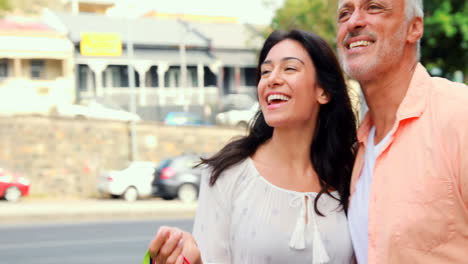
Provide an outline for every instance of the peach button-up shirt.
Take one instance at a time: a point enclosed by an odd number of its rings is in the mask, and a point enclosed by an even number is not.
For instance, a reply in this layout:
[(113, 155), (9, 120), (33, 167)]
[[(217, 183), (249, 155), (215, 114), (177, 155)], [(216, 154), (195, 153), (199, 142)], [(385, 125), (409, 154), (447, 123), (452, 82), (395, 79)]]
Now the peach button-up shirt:
[[(418, 64), (406, 95), (399, 107), (391, 138), (386, 143), (376, 160), (372, 181), (369, 205), (368, 246), (368, 263), (372, 264), (399, 263), (422, 263), (427, 264), (438, 263), (468, 263), (468, 89), (466, 85), (454, 83), (441, 78), (430, 77), (422, 65)], [(365, 147), (370, 129), (373, 125), (368, 114), (358, 130), (359, 149), (354, 167), (351, 185), (351, 196), (363, 168)]]

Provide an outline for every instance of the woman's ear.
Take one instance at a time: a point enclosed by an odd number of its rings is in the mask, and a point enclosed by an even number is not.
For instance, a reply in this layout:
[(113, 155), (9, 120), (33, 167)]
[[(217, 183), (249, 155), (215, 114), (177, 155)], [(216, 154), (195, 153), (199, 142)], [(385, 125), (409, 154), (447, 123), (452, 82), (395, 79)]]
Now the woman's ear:
[(320, 104), (327, 104), (330, 100), (329, 96), (322, 87), (317, 87), (317, 102)]

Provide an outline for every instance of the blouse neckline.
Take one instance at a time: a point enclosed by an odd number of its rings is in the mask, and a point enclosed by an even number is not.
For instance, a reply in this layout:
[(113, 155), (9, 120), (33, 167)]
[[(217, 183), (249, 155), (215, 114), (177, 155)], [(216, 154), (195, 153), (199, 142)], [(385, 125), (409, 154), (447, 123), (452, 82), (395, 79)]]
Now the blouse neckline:
[[(318, 195), (318, 192), (303, 192), (291, 190), (281, 187), (278, 186), (274, 184), (269, 181), (259, 173), (259, 172), (255, 166), (254, 162), (250, 156), (247, 159), (248, 165), (255, 175), (263, 181), (269, 186), (273, 188), (282, 192), (283, 192), (296, 195), (310, 195), (314, 196)], [(332, 194), (338, 194), (337, 190), (329, 192)]]

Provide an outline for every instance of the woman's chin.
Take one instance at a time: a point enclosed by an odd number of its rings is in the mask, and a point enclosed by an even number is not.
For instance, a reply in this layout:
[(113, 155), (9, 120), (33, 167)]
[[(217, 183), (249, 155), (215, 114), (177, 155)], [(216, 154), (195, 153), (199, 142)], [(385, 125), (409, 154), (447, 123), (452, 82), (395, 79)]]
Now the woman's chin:
[(276, 128), (285, 128), (290, 126), (291, 124), (290, 120), (289, 120), (285, 118), (270, 118), (272, 119), (267, 119), (265, 120), (267, 124), (271, 127)]

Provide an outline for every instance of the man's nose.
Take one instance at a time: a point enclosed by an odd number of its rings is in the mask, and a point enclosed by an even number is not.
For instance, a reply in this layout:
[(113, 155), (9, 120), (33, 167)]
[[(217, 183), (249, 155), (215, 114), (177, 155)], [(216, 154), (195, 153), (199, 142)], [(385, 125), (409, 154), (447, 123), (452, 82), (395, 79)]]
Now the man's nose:
[(366, 15), (365, 11), (358, 9), (356, 9), (351, 15), (348, 21), (347, 22), (347, 27), (349, 32), (354, 32), (352, 31), (358, 30), (364, 28), (367, 22), (366, 19)]

